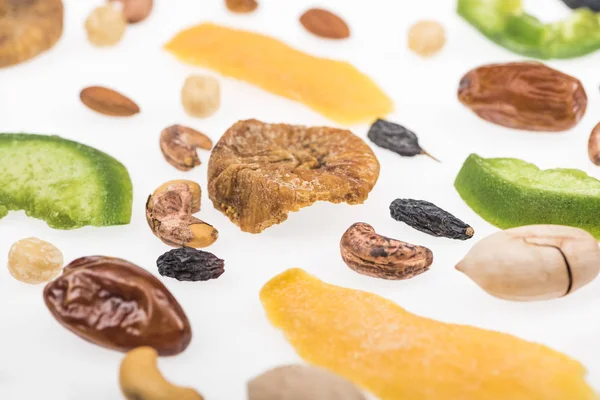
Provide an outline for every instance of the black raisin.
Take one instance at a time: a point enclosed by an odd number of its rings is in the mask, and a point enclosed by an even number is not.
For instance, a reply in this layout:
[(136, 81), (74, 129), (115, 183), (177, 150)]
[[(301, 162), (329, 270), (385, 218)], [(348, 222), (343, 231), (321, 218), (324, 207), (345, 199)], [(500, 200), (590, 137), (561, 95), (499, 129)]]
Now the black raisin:
[(564, 3), (568, 6), (573, 9), (582, 8), (589, 8), (594, 11), (600, 11), (600, 0), (563, 0)]
[(180, 281), (204, 281), (218, 278), (224, 271), (224, 260), (220, 259), (211, 253), (187, 247), (172, 249), (158, 258), (157, 263), (159, 275), (174, 278)]
[(426, 152), (420, 147), (418, 138), (416, 134), (408, 129), (398, 124), (384, 120), (378, 119), (371, 127), (368, 133), (368, 137), (372, 142), (378, 146), (392, 151), (402, 156), (412, 157), (418, 155), (425, 155), (437, 161), (438, 160)]
[(396, 199), (391, 203), (390, 208), (391, 216), (396, 220), (405, 223), (418, 230), (433, 236), (440, 237), (446, 237), (461, 240), (466, 240), (471, 238), (474, 234), (474, 229), (446, 211), (429, 202), (421, 200), (405, 199)]

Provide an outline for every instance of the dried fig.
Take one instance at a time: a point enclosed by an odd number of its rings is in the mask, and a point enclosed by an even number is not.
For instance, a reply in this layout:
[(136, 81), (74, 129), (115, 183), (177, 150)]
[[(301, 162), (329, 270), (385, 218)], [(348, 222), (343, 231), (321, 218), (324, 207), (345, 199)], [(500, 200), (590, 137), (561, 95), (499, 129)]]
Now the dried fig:
[(208, 166), (209, 196), (215, 207), (224, 213), (245, 232), (258, 233), (271, 226), (286, 221), (288, 213), (310, 205), (317, 201), (329, 201), (335, 203), (359, 204), (365, 201), (379, 176), (379, 163), (369, 146), (364, 141), (347, 130), (322, 127), (309, 127), (281, 124), (268, 124), (255, 120), (238, 121), (224, 134), (213, 150)]
[(196, 151), (198, 148), (208, 150), (212, 149), (212, 142), (209, 137), (198, 131), (188, 127), (180, 125), (173, 125), (166, 128), (161, 132), (160, 141), (160, 148), (165, 159), (172, 165), (179, 170), (184, 171), (188, 171), (201, 164), (201, 162)]

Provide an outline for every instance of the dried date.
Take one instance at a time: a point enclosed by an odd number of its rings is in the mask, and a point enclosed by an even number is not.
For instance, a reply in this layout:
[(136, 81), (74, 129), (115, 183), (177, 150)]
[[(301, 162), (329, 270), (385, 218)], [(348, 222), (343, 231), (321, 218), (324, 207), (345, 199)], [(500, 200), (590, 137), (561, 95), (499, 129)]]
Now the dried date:
[(587, 107), (587, 95), (581, 82), (575, 78), (548, 67), (538, 62), (516, 62), (514, 63), (485, 65), (468, 72), (461, 80), (458, 92), (458, 99), (481, 118), (493, 123), (510, 128), (534, 131), (560, 132), (573, 128), (584, 115)]
[(429, 202), (421, 200), (405, 199), (395, 199), (390, 206), (390, 212), (393, 219), (404, 223), (420, 231), (436, 237), (446, 237), (461, 240), (466, 240), (471, 238), (474, 234), (474, 229), (446, 211)]
[(220, 259), (211, 253), (186, 247), (171, 250), (160, 256), (157, 261), (158, 270), (161, 276), (165, 276), (174, 278), (180, 281), (204, 281), (217, 278), (224, 273), (224, 260)]
[(190, 342), (192, 335), (190, 324), (182, 308), (165, 286), (156, 278), (145, 270), (122, 259), (99, 256), (78, 258), (64, 268), (63, 274), (44, 288), (44, 299), (47, 307), (58, 322), (66, 328), (82, 338), (97, 345), (124, 352), (140, 346), (149, 346), (155, 348), (160, 355), (175, 355), (185, 350)]
[(416, 134), (410, 130), (398, 124), (384, 120), (378, 119), (371, 127), (368, 133), (368, 137), (373, 143), (382, 148), (390, 150), (402, 156), (409, 157), (413, 157), (417, 155), (425, 155), (439, 162), (436, 158), (422, 149)]

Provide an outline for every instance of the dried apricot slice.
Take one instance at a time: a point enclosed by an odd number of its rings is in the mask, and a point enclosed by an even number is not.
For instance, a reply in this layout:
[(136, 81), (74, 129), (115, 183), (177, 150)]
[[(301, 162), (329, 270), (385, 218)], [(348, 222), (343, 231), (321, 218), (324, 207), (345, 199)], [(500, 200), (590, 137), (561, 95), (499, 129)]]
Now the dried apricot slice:
[(238, 121), (225, 133), (212, 151), (208, 169), (208, 193), (215, 207), (224, 213), (245, 232), (258, 233), (271, 226), (286, 221), (288, 213), (310, 205), (317, 201), (326, 201), (337, 203), (359, 204), (365, 201), (378, 179), (380, 166), (378, 161), (371, 149), (364, 141), (347, 130), (321, 127), (310, 127), (282, 124), (268, 124), (255, 120)]
[(320, 58), (303, 53), (276, 39), (256, 33), (233, 29), (209, 23), (204, 23), (183, 31), (177, 35), (164, 47), (184, 62), (212, 69), (224, 75), (246, 81), (278, 95), (298, 101), (341, 124), (368, 123), (391, 112), (393, 107), (392, 101), (372, 80), (349, 63)]
[(525, 341), (509, 335), (468, 326), (444, 323), (417, 316), (406, 311), (391, 301), (371, 293), (339, 287), (322, 281), (300, 269), (290, 269), (275, 277), (262, 288), (260, 296), (268, 317), (272, 324), (281, 329), (302, 358), (311, 363), (328, 369), (364, 387), (383, 400), (433, 400), (450, 399), (473, 400), (560, 400), (570, 399), (589, 400), (598, 398), (584, 380), (585, 370), (580, 363), (545, 346)]

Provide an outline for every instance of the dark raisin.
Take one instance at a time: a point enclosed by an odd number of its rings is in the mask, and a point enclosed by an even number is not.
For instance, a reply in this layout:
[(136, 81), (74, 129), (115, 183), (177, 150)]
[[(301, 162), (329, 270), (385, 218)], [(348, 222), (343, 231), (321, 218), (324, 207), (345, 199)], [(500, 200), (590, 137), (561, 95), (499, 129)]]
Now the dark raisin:
[(461, 240), (466, 240), (471, 238), (474, 234), (474, 229), (451, 214), (431, 203), (426, 201), (409, 199), (396, 199), (391, 203), (390, 208), (391, 216), (396, 220), (405, 223), (418, 230), (433, 236), (440, 237), (446, 237)]
[(563, 0), (564, 3), (568, 6), (573, 9), (582, 8), (589, 8), (594, 11), (600, 11), (600, 0)]
[(172, 249), (158, 258), (157, 263), (159, 275), (174, 278), (180, 281), (204, 281), (218, 278), (224, 271), (224, 260), (220, 259), (211, 253), (187, 247)]
[(437, 159), (426, 152), (420, 147), (418, 138), (416, 134), (408, 129), (398, 124), (380, 119), (378, 119), (371, 127), (368, 133), (368, 137), (372, 142), (378, 146), (392, 151), (402, 156), (411, 157), (418, 155), (425, 155), (437, 161)]

